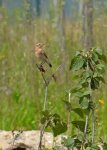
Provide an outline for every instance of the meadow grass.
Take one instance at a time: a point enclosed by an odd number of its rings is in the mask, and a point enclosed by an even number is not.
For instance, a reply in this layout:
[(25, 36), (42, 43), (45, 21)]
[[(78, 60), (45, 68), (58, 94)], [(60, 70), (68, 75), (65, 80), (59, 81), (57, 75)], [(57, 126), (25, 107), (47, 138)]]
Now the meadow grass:
[[(45, 92), (45, 88), (44, 83), (41, 76), (36, 67), (36, 59), (33, 52), (35, 42), (41, 41), (46, 44), (46, 50), (52, 62), (53, 66), (53, 72), (62, 62), (61, 58), (60, 43), (59, 45), (60, 38), (56, 24), (55, 27), (50, 20), (38, 19), (31, 22), (30, 23), (20, 17), (17, 16), (14, 23), (9, 23), (8, 16), (4, 10), (1, 10), (3, 18), (0, 18), (1, 25), (0, 30), (0, 130), (18, 130), (22, 129), (25, 130), (40, 129), (40, 122), (41, 112), (43, 108), (43, 104)], [(59, 113), (66, 122), (67, 118), (67, 113), (64, 107), (62, 100), (68, 99), (67, 92), (70, 89), (74, 86), (76, 82), (73, 78), (72, 72), (69, 69), (70, 62), (76, 50), (81, 49), (81, 24), (78, 20), (78, 22), (67, 22), (65, 25), (65, 37), (66, 47), (65, 51), (66, 57), (65, 62), (66, 68), (64, 71), (62, 66), (62, 69), (56, 74), (57, 78), (57, 82), (51, 81), (48, 91), (48, 102), (47, 107), (53, 112)], [(107, 84), (101, 86), (99, 91), (95, 93), (94, 99), (98, 105), (98, 110), (95, 115), (98, 116), (98, 122), (97, 127), (98, 127), (96, 132), (97, 136), (102, 136), (107, 134), (107, 121), (106, 117), (107, 109), (106, 110), (107, 104), (106, 100), (107, 94), (106, 92), (107, 88)], [(98, 46), (104, 49), (105, 54), (106, 53), (107, 41), (106, 35), (107, 31), (106, 29), (106, 25), (102, 27), (99, 22), (102, 17), (98, 18), (94, 22), (94, 32), (95, 46)], [(98, 102), (99, 99), (104, 99), (105, 101), (104, 105), (100, 106)], [(79, 117), (72, 113), (71, 116), (71, 121)], [(76, 100), (72, 98), (72, 103), (76, 105)], [(72, 134), (75, 133), (74, 127), (71, 127)], [(105, 81), (107, 78), (105, 73), (105, 75)]]

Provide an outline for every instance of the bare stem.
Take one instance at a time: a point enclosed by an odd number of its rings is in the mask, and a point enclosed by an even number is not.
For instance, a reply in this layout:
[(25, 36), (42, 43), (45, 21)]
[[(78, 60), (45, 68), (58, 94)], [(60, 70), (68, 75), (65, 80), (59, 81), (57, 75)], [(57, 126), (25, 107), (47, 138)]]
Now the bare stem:
[(42, 146), (42, 140), (45, 130), (45, 129), (47, 125), (50, 121), (52, 119), (53, 115), (52, 115), (49, 120), (44, 123), (46, 124), (43, 124), (40, 132), (40, 141), (38, 146), (38, 150), (41, 150)]
[(42, 127), (40, 133), (40, 141), (38, 146), (38, 150), (41, 150), (42, 146), (42, 140), (44, 133), (45, 127), (46, 129), (47, 121)]
[[(37, 67), (41, 73), (42, 77), (44, 81), (45, 85), (46, 89), (45, 87), (45, 92), (44, 105), (44, 110), (43, 108), (44, 112), (46, 109), (47, 99), (48, 91), (48, 87), (50, 82), (53, 77), (53, 75), (51, 75), (51, 76), (48, 80), (48, 82), (46, 79), (43, 72), (41, 70), (39, 66), (38, 65), (37, 63), (36, 65)], [(42, 127), (40, 131), (40, 140), (38, 148), (38, 150), (41, 150), (42, 146), (42, 140), (46, 126), (47, 126), (48, 122), (47, 122), (43, 125), (42, 126)], [(54, 73), (54, 74), (60, 69), (62, 65), (58, 66), (58, 67)], [(50, 120), (49, 119), (49, 121), (50, 121)]]
[[(71, 123), (70, 118), (70, 110), (68, 113), (68, 121), (67, 125), (68, 123), (67, 127), (68, 125), (68, 131), (70, 127), (70, 121)], [(69, 94), (68, 97), (69, 95), (68, 100), (70, 104), (71, 101), (71, 94), (69, 90)]]
[[(89, 112), (87, 112), (86, 116), (86, 120), (85, 125), (83, 139), (83, 144), (86, 139), (86, 135), (88, 127), (89, 121)], [(94, 109), (93, 107), (92, 114), (92, 144), (94, 141), (94, 132), (95, 128), (94, 125), (95, 127), (94, 122)], [(92, 95), (91, 82), (91, 78), (88, 83), (88, 87), (90, 92), (89, 98), (89, 102), (92, 102)], [(87, 60), (87, 72), (89, 69), (89, 65)]]
[(89, 114), (87, 112), (86, 117), (85, 125), (83, 138), (83, 144), (86, 138), (86, 135), (88, 126), (89, 120)]
[(44, 112), (46, 109), (47, 98), (48, 92), (48, 86), (46, 85), (45, 93), (44, 106)]
[(94, 109), (93, 107), (92, 114), (92, 144), (94, 144), (94, 140), (95, 132), (95, 118), (94, 113)]

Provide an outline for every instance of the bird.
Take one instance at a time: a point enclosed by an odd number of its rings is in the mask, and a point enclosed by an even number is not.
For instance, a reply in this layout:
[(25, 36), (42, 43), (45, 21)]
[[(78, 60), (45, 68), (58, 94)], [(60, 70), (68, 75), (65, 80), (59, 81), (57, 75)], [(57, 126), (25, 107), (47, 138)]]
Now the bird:
[(35, 55), (40, 61), (41, 59), (42, 64), (41, 62), (41, 66), (45, 63), (46, 63), (50, 66), (48, 67), (52, 67), (52, 64), (51, 64), (47, 55), (44, 50), (44, 44), (42, 43), (37, 43), (35, 47)]
[[(44, 63), (47, 63), (48, 64), (50, 68), (52, 68), (52, 64), (51, 64), (47, 55), (44, 50), (44, 44), (42, 43), (37, 43), (35, 47), (35, 55), (40, 61), (41, 59), (41, 64), (39, 66), (37, 65), (38, 68), (42, 74), (43, 75), (46, 71), (43, 66)], [(52, 75), (52, 79), (53, 77), (54, 81), (56, 81), (56, 77), (53, 73)]]

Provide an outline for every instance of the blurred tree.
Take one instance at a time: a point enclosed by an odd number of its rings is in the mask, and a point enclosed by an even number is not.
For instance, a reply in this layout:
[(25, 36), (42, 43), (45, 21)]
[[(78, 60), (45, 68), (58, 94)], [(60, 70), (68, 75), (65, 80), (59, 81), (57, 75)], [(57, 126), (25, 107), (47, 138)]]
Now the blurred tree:
[(27, 14), (26, 15), (27, 20), (30, 24), (32, 20), (32, 0), (27, 0), (26, 11)]
[(35, 0), (36, 2), (36, 15), (39, 16), (41, 15), (41, 0)]
[(0, 0), (0, 6), (2, 6), (2, 0)]
[(64, 24), (65, 20), (65, 11), (64, 7), (65, 9), (64, 5), (65, 7), (64, 2), (63, 0), (61, 2), (61, 3), (60, 18), (59, 16), (60, 26), (59, 25), (60, 33), (60, 42), (61, 52), (63, 55), (64, 57), (65, 43), (65, 27), (64, 29), (65, 22)]
[(87, 50), (91, 47), (93, 46), (93, 0), (82, 0), (82, 16), (83, 20), (82, 23), (83, 37), (83, 47)]
[(59, 41), (60, 39), (59, 43), (60, 42), (61, 56), (61, 61), (63, 65), (63, 69), (61, 74), (62, 78), (62, 82), (63, 84), (63, 80), (65, 77), (66, 73), (62, 73), (65, 72), (66, 72), (66, 58), (65, 43), (65, 0), (60, 0), (59, 3), (59, 13), (60, 11), (59, 16), (59, 26), (58, 24), (59, 28)]

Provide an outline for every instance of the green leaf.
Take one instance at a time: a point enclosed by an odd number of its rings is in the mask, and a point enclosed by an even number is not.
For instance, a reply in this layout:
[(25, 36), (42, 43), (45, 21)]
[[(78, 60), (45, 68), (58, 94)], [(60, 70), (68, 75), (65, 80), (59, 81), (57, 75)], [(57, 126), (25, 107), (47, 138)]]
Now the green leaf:
[(73, 58), (71, 62), (70, 69), (71, 70), (76, 71), (82, 68), (84, 64), (84, 58), (81, 56), (77, 56)]
[(42, 115), (46, 117), (49, 117), (50, 115), (49, 111), (47, 110), (43, 111), (42, 110)]
[(68, 148), (73, 148), (75, 143), (75, 140), (73, 138), (69, 137), (67, 138), (63, 138), (62, 144)]
[(91, 83), (91, 89), (94, 90), (99, 88), (99, 82), (96, 78), (92, 78)]
[(104, 73), (105, 71), (105, 66), (102, 64), (97, 64), (96, 67), (101, 73)]
[(84, 71), (81, 76), (80, 79), (81, 77), (81, 79), (79, 83), (82, 84), (86, 83), (87, 81), (87, 79), (91, 78), (93, 74), (93, 72), (91, 71)]
[(92, 148), (91, 147), (87, 147), (86, 150), (92, 150)]
[(91, 91), (89, 90), (85, 90), (87, 91), (81, 91), (80, 95), (77, 97), (82, 98), (84, 97), (89, 98), (89, 97), (91, 93)]
[(48, 120), (49, 120), (51, 115), (48, 110), (44, 110), (46, 111), (42, 111), (41, 124), (43, 124)]
[(101, 56), (103, 54), (102, 49), (98, 48), (95, 48), (95, 52), (99, 55)]
[(47, 118), (46, 117), (42, 117), (41, 120), (41, 124), (44, 124), (46, 122)]
[(101, 59), (103, 61), (106, 63), (107, 63), (107, 59), (106, 55), (102, 54)]
[(80, 121), (72, 121), (72, 124), (82, 132), (84, 132), (85, 123), (86, 122), (82, 121), (78, 120)]
[(63, 122), (61, 122), (57, 123), (54, 127), (53, 125), (52, 131), (53, 130), (54, 137), (56, 137), (56, 136), (61, 134), (67, 131), (67, 124)]
[(102, 81), (104, 84), (105, 82), (104, 78), (101, 72), (95, 72), (93, 76), (93, 78), (94, 78), (98, 81)]
[(55, 125), (56, 123), (61, 121), (61, 119), (59, 115), (55, 113), (53, 116), (53, 121)]
[(89, 105), (89, 102), (87, 98), (86, 97), (82, 97), (81, 99), (80, 97), (79, 103), (82, 109), (87, 109)]
[(98, 62), (99, 58), (97, 53), (93, 51), (92, 55), (92, 59), (95, 63)]
[(74, 88), (70, 91), (73, 93), (75, 93), (81, 90), (82, 88), (82, 86), (79, 86)]
[(74, 146), (79, 149), (81, 148), (81, 146), (82, 142), (78, 139), (75, 139), (75, 145)]
[(79, 108), (76, 108), (71, 110), (77, 114), (82, 118), (84, 117), (83, 111)]

